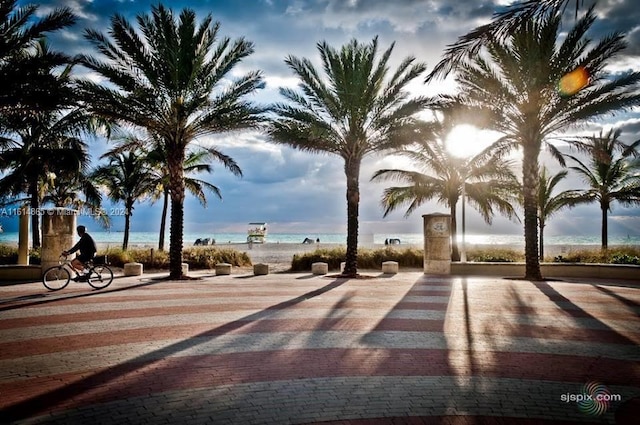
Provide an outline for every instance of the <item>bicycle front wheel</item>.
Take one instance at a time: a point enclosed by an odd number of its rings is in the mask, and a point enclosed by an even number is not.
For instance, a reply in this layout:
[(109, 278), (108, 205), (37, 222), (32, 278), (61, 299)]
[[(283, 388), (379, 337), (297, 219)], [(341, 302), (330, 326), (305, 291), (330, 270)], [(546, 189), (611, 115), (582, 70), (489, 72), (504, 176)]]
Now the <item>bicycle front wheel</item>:
[(113, 279), (113, 274), (110, 268), (106, 266), (102, 265), (98, 265), (91, 268), (88, 279), (88, 283), (95, 289), (102, 289), (106, 287), (112, 283)]
[(50, 290), (55, 291), (60, 290), (66, 287), (70, 280), (70, 273), (65, 267), (55, 266), (48, 269), (44, 272), (42, 280), (45, 287)]

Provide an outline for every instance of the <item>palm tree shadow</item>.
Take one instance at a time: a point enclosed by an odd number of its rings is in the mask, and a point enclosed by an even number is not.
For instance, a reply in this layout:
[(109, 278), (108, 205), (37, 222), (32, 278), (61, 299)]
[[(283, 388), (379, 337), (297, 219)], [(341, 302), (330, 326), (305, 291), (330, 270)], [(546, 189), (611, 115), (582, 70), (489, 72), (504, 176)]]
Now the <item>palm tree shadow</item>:
[[(393, 349), (379, 362), (375, 375), (384, 376), (392, 372), (403, 376), (434, 377), (447, 379), (451, 378), (452, 386), (416, 387), (394, 387), (395, 400), (413, 399), (435, 400), (444, 400), (441, 405), (432, 406), (427, 416), (448, 415), (455, 411), (457, 403), (475, 390), (475, 383), (471, 381), (472, 389), (467, 388), (469, 375), (460, 361), (475, 371), (475, 364), (473, 347), (474, 341), (471, 331), (471, 320), (466, 292), (466, 280), (463, 285), (463, 336), (466, 342), (466, 347), (460, 347), (460, 344), (450, 344), (451, 331), (447, 330), (447, 318), (451, 317), (456, 299), (454, 287), (457, 280), (450, 278), (435, 278), (422, 275), (370, 333), (362, 337), (362, 342), (374, 346), (377, 342), (375, 333), (389, 330), (385, 322), (392, 322), (408, 310), (412, 311), (412, 322), (417, 322), (419, 327), (418, 332), (425, 332), (423, 336), (418, 337), (425, 342), (437, 340), (436, 345), (444, 348), (422, 348), (405, 350), (396, 354)], [(446, 306), (443, 320), (434, 319), (432, 310), (441, 311), (437, 304), (442, 304), (442, 300), (434, 301), (429, 300), (430, 295), (446, 298)], [(432, 291), (428, 288), (432, 285), (441, 286), (446, 285), (449, 289)], [(411, 299), (417, 295), (426, 296), (427, 300), (421, 302)], [(415, 411), (409, 410), (403, 415), (416, 416)], [(469, 417), (465, 424), (475, 424), (474, 418)]]
[(23, 300), (46, 298), (35, 301), (11, 305), (5, 306), (0, 306), (0, 312), (23, 308), (26, 307), (48, 304), (62, 301), (85, 298), (105, 294), (116, 293), (149, 286), (162, 283), (163, 282), (153, 279), (149, 279), (148, 281), (110, 289), (92, 289), (91, 292), (85, 292), (78, 294), (64, 294), (58, 297), (58, 293), (50, 292), (18, 297), (16, 298), (0, 301), (0, 304), (6, 304), (12, 302), (19, 302)]
[[(3, 421), (11, 422), (20, 420), (53, 410), (60, 404), (67, 400), (81, 396), (93, 389), (105, 387), (111, 382), (160, 361), (165, 358), (196, 347), (222, 335), (230, 333), (251, 325), (271, 315), (276, 315), (281, 311), (296, 306), (302, 302), (321, 295), (344, 284), (347, 280), (339, 279), (317, 289), (308, 292), (299, 296), (270, 306), (258, 312), (254, 313), (170, 345), (137, 357), (121, 364), (116, 365), (74, 382), (8, 406), (1, 411)], [(182, 360), (185, 371), (196, 366), (193, 359)], [(156, 371), (156, 376), (162, 376), (162, 368)], [(92, 402), (104, 402), (109, 400), (97, 400), (92, 399)], [(286, 345), (284, 338), (279, 344)], [(294, 336), (284, 336), (285, 340)], [(155, 284), (160, 282), (152, 282), (145, 285)]]
[(598, 290), (616, 299), (624, 304), (631, 309), (636, 309), (640, 308), (640, 303), (634, 301), (626, 298), (605, 287), (600, 285), (594, 284), (592, 286)]
[[(507, 302), (497, 311), (491, 321), (485, 324), (482, 333), (488, 347), (496, 357), (495, 361), (486, 364), (480, 372), (485, 376), (501, 376), (504, 370), (511, 370), (510, 378), (522, 379), (524, 386), (517, 389), (517, 394), (529, 394), (548, 399), (545, 403), (557, 404), (557, 415), (563, 418), (588, 422), (590, 418), (580, 412), (576, 403), (566, 403), (559, 401), (562, 393), (579, 394), (586, 383), (595, 381), (607, 385), (621, 385), (637, 387), (639, 383), (633, 362), (619, 359), (614, 355), (577, 351), (576, 347), (586, 343), (598, 344), (598, 340), (604, 338), (617, 349), (630, 353), (634, 350), (635, 343), (587, 311), (581, 308), (546, 281), (528, 281), (529, 284), (547, 296), (550, 304), (554, 304), (562, 311), (557, 315), (559, 324), (546, 325), (537, 321), (546, 321), (545, 303), (534, 300), (526, 300), (517, 289), (526, 283), (519, 279), (516, 284), (511, 286), (507, 294)], [(613, 423), (613, 413), (619, 404), (615, 404), (599, 419), (604, 423)], [(512, 409), (523, 409), (509, 398), (500, 402)], [(577, 322), (574, 327), (564, 327), (559, 319)], [(520, 338), (526, 338), (526, 346), (522, 349)], [(559, 385), (565, 387), (562, 392), (554, 393)], [(500, 334), (518, 337), (500, 338)], [(502, 328), (496, 333), (496, 322)], [(634, 396), (633, 391), (623, 397)], [(514, 316), (519, 319), (514, 324)]]

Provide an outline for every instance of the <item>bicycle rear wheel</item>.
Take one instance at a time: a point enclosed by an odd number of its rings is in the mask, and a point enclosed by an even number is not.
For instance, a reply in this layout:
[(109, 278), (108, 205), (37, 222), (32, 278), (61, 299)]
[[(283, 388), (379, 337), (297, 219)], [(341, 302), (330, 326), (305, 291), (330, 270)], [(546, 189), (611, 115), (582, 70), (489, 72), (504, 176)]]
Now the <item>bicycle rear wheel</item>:
[(48, 269), (44, 272), (42, 280), (45, 287), (50, 290), (55, 291), (60, 290), (66, 287), (70, 280), (70, 275), (69, 271), (65, 268), (60, 266), (55, 266)]
[(102, 289), (108, 286), (112, 283), (113, 279), (113, 274), (110, 268), (104, 265), (97, 265), (92, 267), (89, 273), (88, 282), (93, 288), (98, 289)]

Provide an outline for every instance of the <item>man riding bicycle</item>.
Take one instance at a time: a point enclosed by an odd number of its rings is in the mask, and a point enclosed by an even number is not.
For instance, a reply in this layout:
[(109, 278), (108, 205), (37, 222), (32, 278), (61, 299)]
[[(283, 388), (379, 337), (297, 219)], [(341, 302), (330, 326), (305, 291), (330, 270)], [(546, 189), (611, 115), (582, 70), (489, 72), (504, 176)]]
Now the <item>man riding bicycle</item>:
[(71, 262), (72, 267), (78, 272), (82, 272), (87, 261), (92, 260), (97, 251), (95, 242), (91, 236), (86, 231), (86, 227), (82, 225), (77, 226), (77, 232), (81, 239), (70, 249), (61, 253), (66, 256), (79, 250), (79, 254)]

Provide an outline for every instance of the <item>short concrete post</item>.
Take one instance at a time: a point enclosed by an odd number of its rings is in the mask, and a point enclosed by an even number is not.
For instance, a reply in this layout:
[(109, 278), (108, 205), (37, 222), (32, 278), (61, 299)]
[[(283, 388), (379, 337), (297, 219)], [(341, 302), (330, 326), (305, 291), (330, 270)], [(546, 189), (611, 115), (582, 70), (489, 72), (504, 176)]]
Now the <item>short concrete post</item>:
[(328, 272), (328, 263), (322, 262), (317, 262), (312, 264), (312, 274), (317, 275), (326, 275)]
[(231, 273), (231, 264), (227, 263), (220, 263), (215, 265), (215, 269), (216, 275), (230, 275)]
[(386, 261), (382, 263), (382, 273), (385, 274), (397, 274), (399, 270), (399, 266), (398, 262), (394, 261)]
[(253, 266), (253, 271), (255, 276), (262, 275), (268, 275), (269, 273), (269, 264), (259, 263)]
[(139, 276), (143, 274), (143, 264), (141, 263), (131, 262), (133, 263), (125, 263), (124, 266), (124, 276)]
[(343, 273), (346, 265), (346, 262), (341, 262), (340, 265), (340, 272)]
[(189, 264), (187, 263), (181, 263), (181, 270), (182, 275), (187, 275), (189, 272)]
[(24, 207), (20, 209), (21, 213), (19, 220), (19, 235), (18, 258), (18, 265), (29, 265), (29, 225), (30, 217), (28, 208)]
[(44, 211), (42, 225), (42, 243), (41, 266), (43, 271), (52, 266), (58, 265), (59, 257), (62, 251), (70, 248), (75, 244), (74, 237), (76, 230), (76, 221), (77, 211), (63, 208), (53, 208)]
[(431, 214), (427, 215), (423, 215), (424, 233), (424, 274), (441, 274), (448, 275), (451, 271), (451, 239), (450, 228), (451, 216), (447, 214)]

